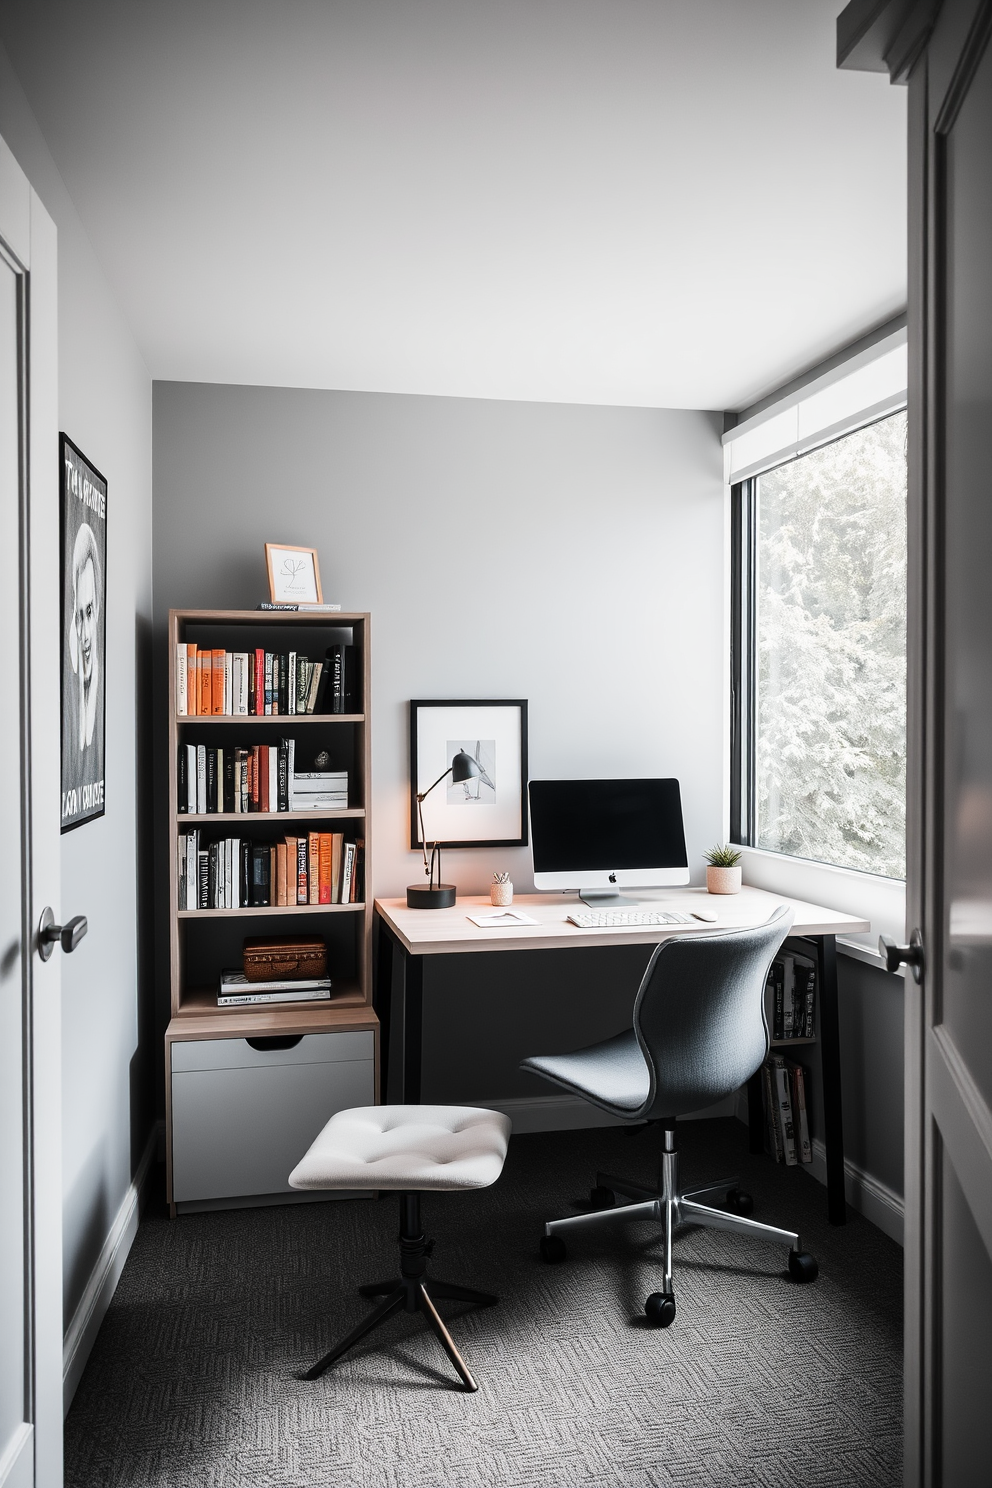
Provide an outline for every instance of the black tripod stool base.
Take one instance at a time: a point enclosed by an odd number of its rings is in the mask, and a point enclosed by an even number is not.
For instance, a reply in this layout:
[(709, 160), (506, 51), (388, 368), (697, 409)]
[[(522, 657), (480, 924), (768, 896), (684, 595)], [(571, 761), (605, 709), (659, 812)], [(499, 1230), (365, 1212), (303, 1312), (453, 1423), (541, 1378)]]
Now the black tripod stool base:
[(401, 1193), (401, 1226), (399, 1240), (401, 1256), (401, 1276), (387, 1281), (359, 1286), (359, 1295), (382, 1298), (378, 1305), (349, 1333), (301, 1376), (309, 1381), (319, 1377), (361, 1339), (399, 1311), (422, 1313), (458, 1374), (465, 1392), (475, 1392), (478, 1386), (435, 1307), (433, 1299), (456, 1300), (479, 1306), (491, 1306), (499, 1301), (495, 1295), (437, 1280), (428, 1280), (426, 1276), (427, 1258), (432, 1247), (426, 1240), (421, 1228), (418, 1193)]

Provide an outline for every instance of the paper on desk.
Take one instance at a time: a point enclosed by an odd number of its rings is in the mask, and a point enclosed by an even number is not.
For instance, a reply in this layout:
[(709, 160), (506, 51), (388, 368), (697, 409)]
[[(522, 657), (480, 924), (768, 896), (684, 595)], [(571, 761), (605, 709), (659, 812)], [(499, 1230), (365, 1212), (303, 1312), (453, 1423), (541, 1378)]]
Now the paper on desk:
[(520, 911), (509, 909), (500, 909), (490, 912), (466, 915), (468, 919), (481, 928), (513, 927), (517, 925), (539, 925), (539, 921)]

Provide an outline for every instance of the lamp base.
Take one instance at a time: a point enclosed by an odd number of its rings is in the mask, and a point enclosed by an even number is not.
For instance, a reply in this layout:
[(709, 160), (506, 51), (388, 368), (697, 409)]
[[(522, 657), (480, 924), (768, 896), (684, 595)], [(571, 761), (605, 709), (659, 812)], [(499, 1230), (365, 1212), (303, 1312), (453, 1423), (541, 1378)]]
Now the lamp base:
[(452, 907), (456, 901), (456, 885), (440, 884), (432, 888), (421, 885), (410, 885), (407, 890), (407, 906), (416, 909), (440, 909)]

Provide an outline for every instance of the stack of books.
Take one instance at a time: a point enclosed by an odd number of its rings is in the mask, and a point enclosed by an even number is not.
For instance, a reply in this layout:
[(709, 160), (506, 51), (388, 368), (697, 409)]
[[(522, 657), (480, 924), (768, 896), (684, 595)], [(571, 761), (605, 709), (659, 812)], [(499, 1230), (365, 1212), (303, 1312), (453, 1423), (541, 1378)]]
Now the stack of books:
[(241, 970), (226, 970), (221, 973), (217, 1002), (218, 1006), (253, 1004), (325, 1001), (331, 997), (331, 981), (329, 977), (295, 980), (249, 981)]
[(812, 1162), (812, 1153), (807, 1114), (805, 1089), (806, 1073), (803, 1066), (778, 1054), (770, 1054), (761, 1069), (765, 1128), (765, 1150), (777, 1162), (792, 1165)]
[(327, 810), (348, 808), (348, 771), (324, 771), (293, 772), (289, 808), (295, 811), (316, 809)]
[(364, 903), (364, 839), (346, 843), (342, 833), (311, 832), (300, 836), (288, 836), (277, 842), (259, 842), (246, 838), (229, 838), (202, 844), (199, 828), (178, 834), (178, 906), (179, 910), (253, 908), (260, 907)]

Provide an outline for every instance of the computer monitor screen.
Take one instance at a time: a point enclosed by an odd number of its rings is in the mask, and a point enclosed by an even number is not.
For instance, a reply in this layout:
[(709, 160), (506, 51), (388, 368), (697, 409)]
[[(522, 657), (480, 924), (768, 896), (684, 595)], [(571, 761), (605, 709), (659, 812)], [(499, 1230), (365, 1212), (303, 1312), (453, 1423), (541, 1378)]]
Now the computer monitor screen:
[(620, 890), (689, 883), (689, 877), (678, 780), (669, 778), (652, 779), (531, 781), (529, 787), (535, 887), (547, 890), (576, 890), (589, 902), (623, 902)]

